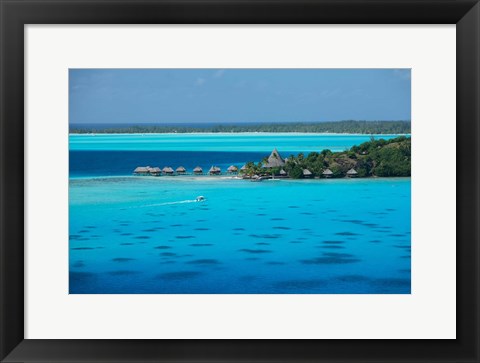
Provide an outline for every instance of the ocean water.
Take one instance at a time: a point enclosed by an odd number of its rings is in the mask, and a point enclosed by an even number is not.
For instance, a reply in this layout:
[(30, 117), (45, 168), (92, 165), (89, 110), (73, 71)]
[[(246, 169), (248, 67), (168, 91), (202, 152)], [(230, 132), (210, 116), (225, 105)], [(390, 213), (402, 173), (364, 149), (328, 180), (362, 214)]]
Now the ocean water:
[[(255, 182), (224, 176), (135, 177), (115, 166), (122, 165), (135, 151), (111, 150), (106, 146), (102, 149), (72, 151), (70, 155), (69, 216), (69, 242), (70, 294), (211, 294), (408, 294), (411, 290), (411, 178), (332, 179), (308, 180), (270, 180)], [(227, 164), (241, 161), (247, 157), (264, 154), (263, 150), (247, 152), (203, 150), (185, 150), (181, 153), (149, 149), (137, 151), (135, 163), (148, 155), (181, 158), (185, 166), (196, 164), (202, 151), (205, 159), (218, 157)], [(103, 168), (111, 173), (101, 172), (102, 159), (111, 161)], [(200, 194), (206, 198), (202, 203), (194, 200)], [(122, 161), (117, 164), (111, 160), (115, 157)], [(299, 144), (299, 140), (292, 140), (292, 144)], [(305, 152), (303, 148), (292, 152)]]

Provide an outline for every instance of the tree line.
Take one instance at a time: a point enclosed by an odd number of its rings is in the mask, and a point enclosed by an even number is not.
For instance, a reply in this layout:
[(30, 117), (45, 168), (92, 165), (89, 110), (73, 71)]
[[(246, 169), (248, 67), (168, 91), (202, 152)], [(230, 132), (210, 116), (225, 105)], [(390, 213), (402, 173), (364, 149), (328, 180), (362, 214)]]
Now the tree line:
[(195, 126), (171, 125), (138, 125), (107, 127), (98, 127), (92, 126), (84, 127), (77, 125), (70, 127), (70, 133), (77, 134), (87, 134), (130, 133), (134, 134), (139, 133), (143, 134), (150, 133), (228, 133), (251, 132), (259, 132), (278, 133), (282, 132), (315, 133), (340, 133), (363, 134), (407, 134), (411, 133), (411, 121), (350, 121), (322, 122), (302, 122), (280, 123), (244, 124), (226, 124)]

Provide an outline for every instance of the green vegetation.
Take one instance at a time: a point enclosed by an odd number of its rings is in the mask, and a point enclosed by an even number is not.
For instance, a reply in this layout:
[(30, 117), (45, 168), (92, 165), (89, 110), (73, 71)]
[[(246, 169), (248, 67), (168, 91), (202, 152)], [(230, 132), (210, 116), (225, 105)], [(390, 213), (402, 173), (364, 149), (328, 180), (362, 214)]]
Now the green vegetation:
[(341, 133), (364, 134), (409, 134), (411, 131), (411, 121), (339, 121), (337, 122), (303, 122), (281, 123), (243, 124), (231, 124), (205, 125), (201, 126), (163, 125), (123, 126), (108, 127), (102, 126), (95, 127), (93, 126), (85, 127), (78, 125), (70, 126), (70, 133), (79, 134), (102, 133), (227, 133), (250, 132), (266, 132), (270, 133), (281, 132), (320, 133)]
[[(411, 175), (411, 137), (402, 136), (388, 140), (380, 139), (377, 140), (372, 137), (370, 141), (366, 142), (342, 152), (333, 152), (329, 150), (324, 150), (320, 152), (311, 152), (306, 156), (301, 153), (296, 156), (291, 155), (286, 161), (284, 168), (290, 178), (297, 179), (304, 178), (303, 169), (307, 169), (312, 173), (314, 177), (322, 177), (325, 170), (330, 169), (333, 174), (329, 177), (336, 178), (345, 177), (348, 170), (353, 169), (357, 172), (357, 177), (369, 177), (373, 176), (382, 177), (405, 177)], [(262, 163), (255, 164), (251, 162), (246, 164), (246, 175), (266, 175), (270, 174), (279, 175), (281, 168), (276, 168), (267, 170), (262, 167)]]

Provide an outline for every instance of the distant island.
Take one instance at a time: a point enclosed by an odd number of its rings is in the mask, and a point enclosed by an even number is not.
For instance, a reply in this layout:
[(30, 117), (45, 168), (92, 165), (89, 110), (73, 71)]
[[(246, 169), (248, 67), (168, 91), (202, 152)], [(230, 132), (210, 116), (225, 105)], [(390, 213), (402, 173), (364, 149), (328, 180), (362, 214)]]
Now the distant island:
[(349, 134), (411, 134), (411, 121), (360, 121), (346, 120), (348, 121), (324, 122), (302, 122), (280, 123), (259, 123), (219, 124), (190, 124), (186, 125), (164, 124), (117, 125), (95, 125), (89, 124), (85, 125), (77, 124), (70, 126), (70, 134), (137, 134), (160, 133), (233, 133), (254, 132), (277, 133), (316, 133)]

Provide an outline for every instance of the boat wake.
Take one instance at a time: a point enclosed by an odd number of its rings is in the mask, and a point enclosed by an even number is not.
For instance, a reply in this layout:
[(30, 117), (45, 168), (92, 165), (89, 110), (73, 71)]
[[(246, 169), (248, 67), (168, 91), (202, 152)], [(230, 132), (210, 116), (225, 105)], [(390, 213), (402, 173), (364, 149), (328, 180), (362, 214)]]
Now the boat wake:
[(171, 205), (180, 204), (193, 203), (202, 202), (206, 201), (206, 198), (202, 196), (198, 196), (196, 199), (190, 200), (186, 200), (169, 202), (159, 203), (144, 205), (141, 207), (147, 207), (160, 206)]
[(196, 200), (185, 200), (181, 201), (178, 201), (168, 202), (153, 204), (145, 205), (148, 206), (155, 206), (172, 205), (179, 204), (194, 203), (198, 201)]

